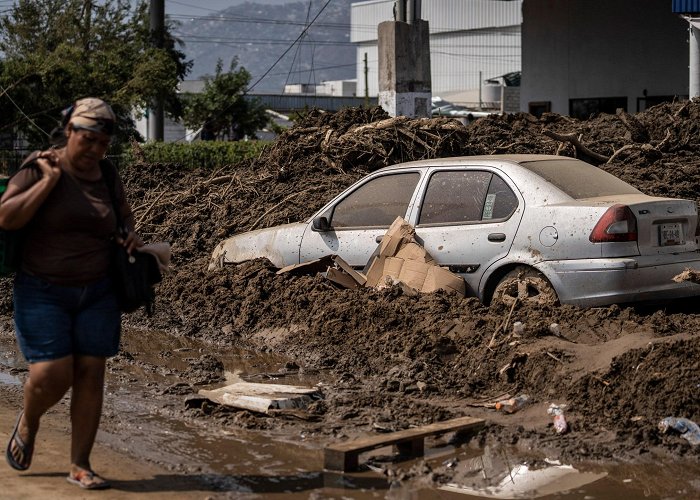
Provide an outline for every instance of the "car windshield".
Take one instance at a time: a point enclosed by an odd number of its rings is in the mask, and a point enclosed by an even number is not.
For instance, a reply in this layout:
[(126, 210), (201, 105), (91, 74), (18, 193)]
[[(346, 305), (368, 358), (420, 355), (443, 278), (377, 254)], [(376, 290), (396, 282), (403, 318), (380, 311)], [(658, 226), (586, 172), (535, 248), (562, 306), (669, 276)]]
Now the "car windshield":
[(561, 160), (544, 160), (521, 162), (522, 166), (538, 175), (576, 200), (613, 195), (630, 194), (640, 194), (641, 192), (629, 184), (599, 168), (579, 160), (562, 158)]

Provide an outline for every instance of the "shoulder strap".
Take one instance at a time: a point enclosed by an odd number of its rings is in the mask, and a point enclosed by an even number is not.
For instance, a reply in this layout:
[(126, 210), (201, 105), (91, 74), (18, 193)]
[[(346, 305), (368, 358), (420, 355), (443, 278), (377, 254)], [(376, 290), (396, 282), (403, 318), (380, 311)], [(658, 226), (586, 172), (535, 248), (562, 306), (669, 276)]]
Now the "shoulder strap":
[(107, 186), (110, 198), (117, 223), (117, 231), (123, 231), (123, 221), (121, 215), (120, 208), (117, 202), (116, 191), (116, 171), (111, 163), (102, 159), (99, 164), (102, 176)]

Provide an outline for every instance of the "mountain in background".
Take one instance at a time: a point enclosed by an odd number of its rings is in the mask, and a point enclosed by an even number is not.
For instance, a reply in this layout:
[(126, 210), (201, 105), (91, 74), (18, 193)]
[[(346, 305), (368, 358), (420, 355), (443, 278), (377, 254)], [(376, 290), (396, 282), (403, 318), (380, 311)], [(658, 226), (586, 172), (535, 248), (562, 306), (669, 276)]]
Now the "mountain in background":
[[(175, 36), (185, 43), (184, 52), (195, 63), (187, 79), (198, 79), (205, 75), (213, 75), (218, 60), (222, 59), (224, 70), (228, 70), (231, 60), (237, 57), (239, 67), (245, 67), (252, 75), (251, 84), (253, 93), (281, 93), (285, 84), (314, 83), (329, 80), (351, 79), (356, 78), (356, 47), (350, 44), (350, 5), (354, 0), (313, 0), (305, 2), (284, 0), (260, 0), (255, 3), (245, 1), (217, 12), (203, 12), (193, 17), (171, 16), (179, 25), (174, 31)], [(318, 17), (297, 44), (292, 44), (318, 14)]]

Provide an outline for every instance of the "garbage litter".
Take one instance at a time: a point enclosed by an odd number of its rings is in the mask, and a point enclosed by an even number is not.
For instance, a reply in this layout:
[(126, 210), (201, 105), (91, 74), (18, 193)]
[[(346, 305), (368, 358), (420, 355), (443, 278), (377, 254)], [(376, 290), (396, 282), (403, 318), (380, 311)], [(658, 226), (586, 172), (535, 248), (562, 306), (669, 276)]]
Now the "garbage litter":
[(549, 415), (553, 416), (553, 425), (554, 429), (557, 434), (565, 434), (568, 430), (568, 424), (566, 420), (562, 406), (552, 403), (549, 407), (547, 411)]
[(512, 398), (505, 400), (498, 401), (495, 406), (496, 410), (501, 411), (508, 414), (514, 413), (524, 407), (530, 401), (530, 397), (526, 394), (522, 394)]
[(680, 433), (681, 437), (687, 440), (693, 446), (700, 444), (700, 426), (691, 420), (685, 418), (667, 417), (659, 422), (658, 427), (662, 433), (666, 433), (672, 429)]

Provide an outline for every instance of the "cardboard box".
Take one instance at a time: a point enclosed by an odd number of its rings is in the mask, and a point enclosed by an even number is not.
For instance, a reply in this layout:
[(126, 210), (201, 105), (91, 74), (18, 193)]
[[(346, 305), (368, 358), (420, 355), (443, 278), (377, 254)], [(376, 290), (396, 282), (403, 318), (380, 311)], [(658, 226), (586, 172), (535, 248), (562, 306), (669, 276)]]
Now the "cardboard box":
[(277, 275), (287, 273), (298, 276), (304, 275), (308, 275), (326, 271), (328, 267), (334, 265), (333, 259), (333, 255), (328, 255), (320, 258), (298, 264), (290, 265), (280, 269), (276, 273)]
[(344, 271), (344, 270), (332, 267), (329, 267), (325, 274), (326, 278), (344, 288), (352, 289), (357, 288), (361, 286), (351, 275)]
[(306, 275), (319, 273), (323, 274), (326, 278), (335, 283), (346, 288), (354, 288), (365, 285), (366, 277), (362, 274), (354, 270), (350, 265), (337, 255), (329, 255), (310, 261), (298, 264), (287, 266), (277, 271), (276, 274), (280, 274), (289, 273), (295, 275)]
[(276, 274), (289, 273), (297, 275), (321, 273), (332, 282), (345, 288), (355, 288), (362, 286), (381, 288), (399, 283), (419, 292), (427, 293), (442, 289), (465, 295), (466, 285), (462, 278), (446, 269), (438, 266), (431, 255), (416, 240), (414, 228), (402, 218), (398, 217), (387, 231), (367, 267), (366, 275), (356, 271), (338, 255), (328, 255), (315, 260), (285, 267)]
[(368, 267), (366, 278), (366, 286), (381, 287), (389, 286), (398, 281), (416, 290), (426, 293), (442, 289), (465, 295), (466, 291), (466, 284), (461, 277), (437, 265), (431, 255), (416, 241), (414, 228), (400, 216), (392, 224), (380, 244), (378, 254), (373, 257)]

